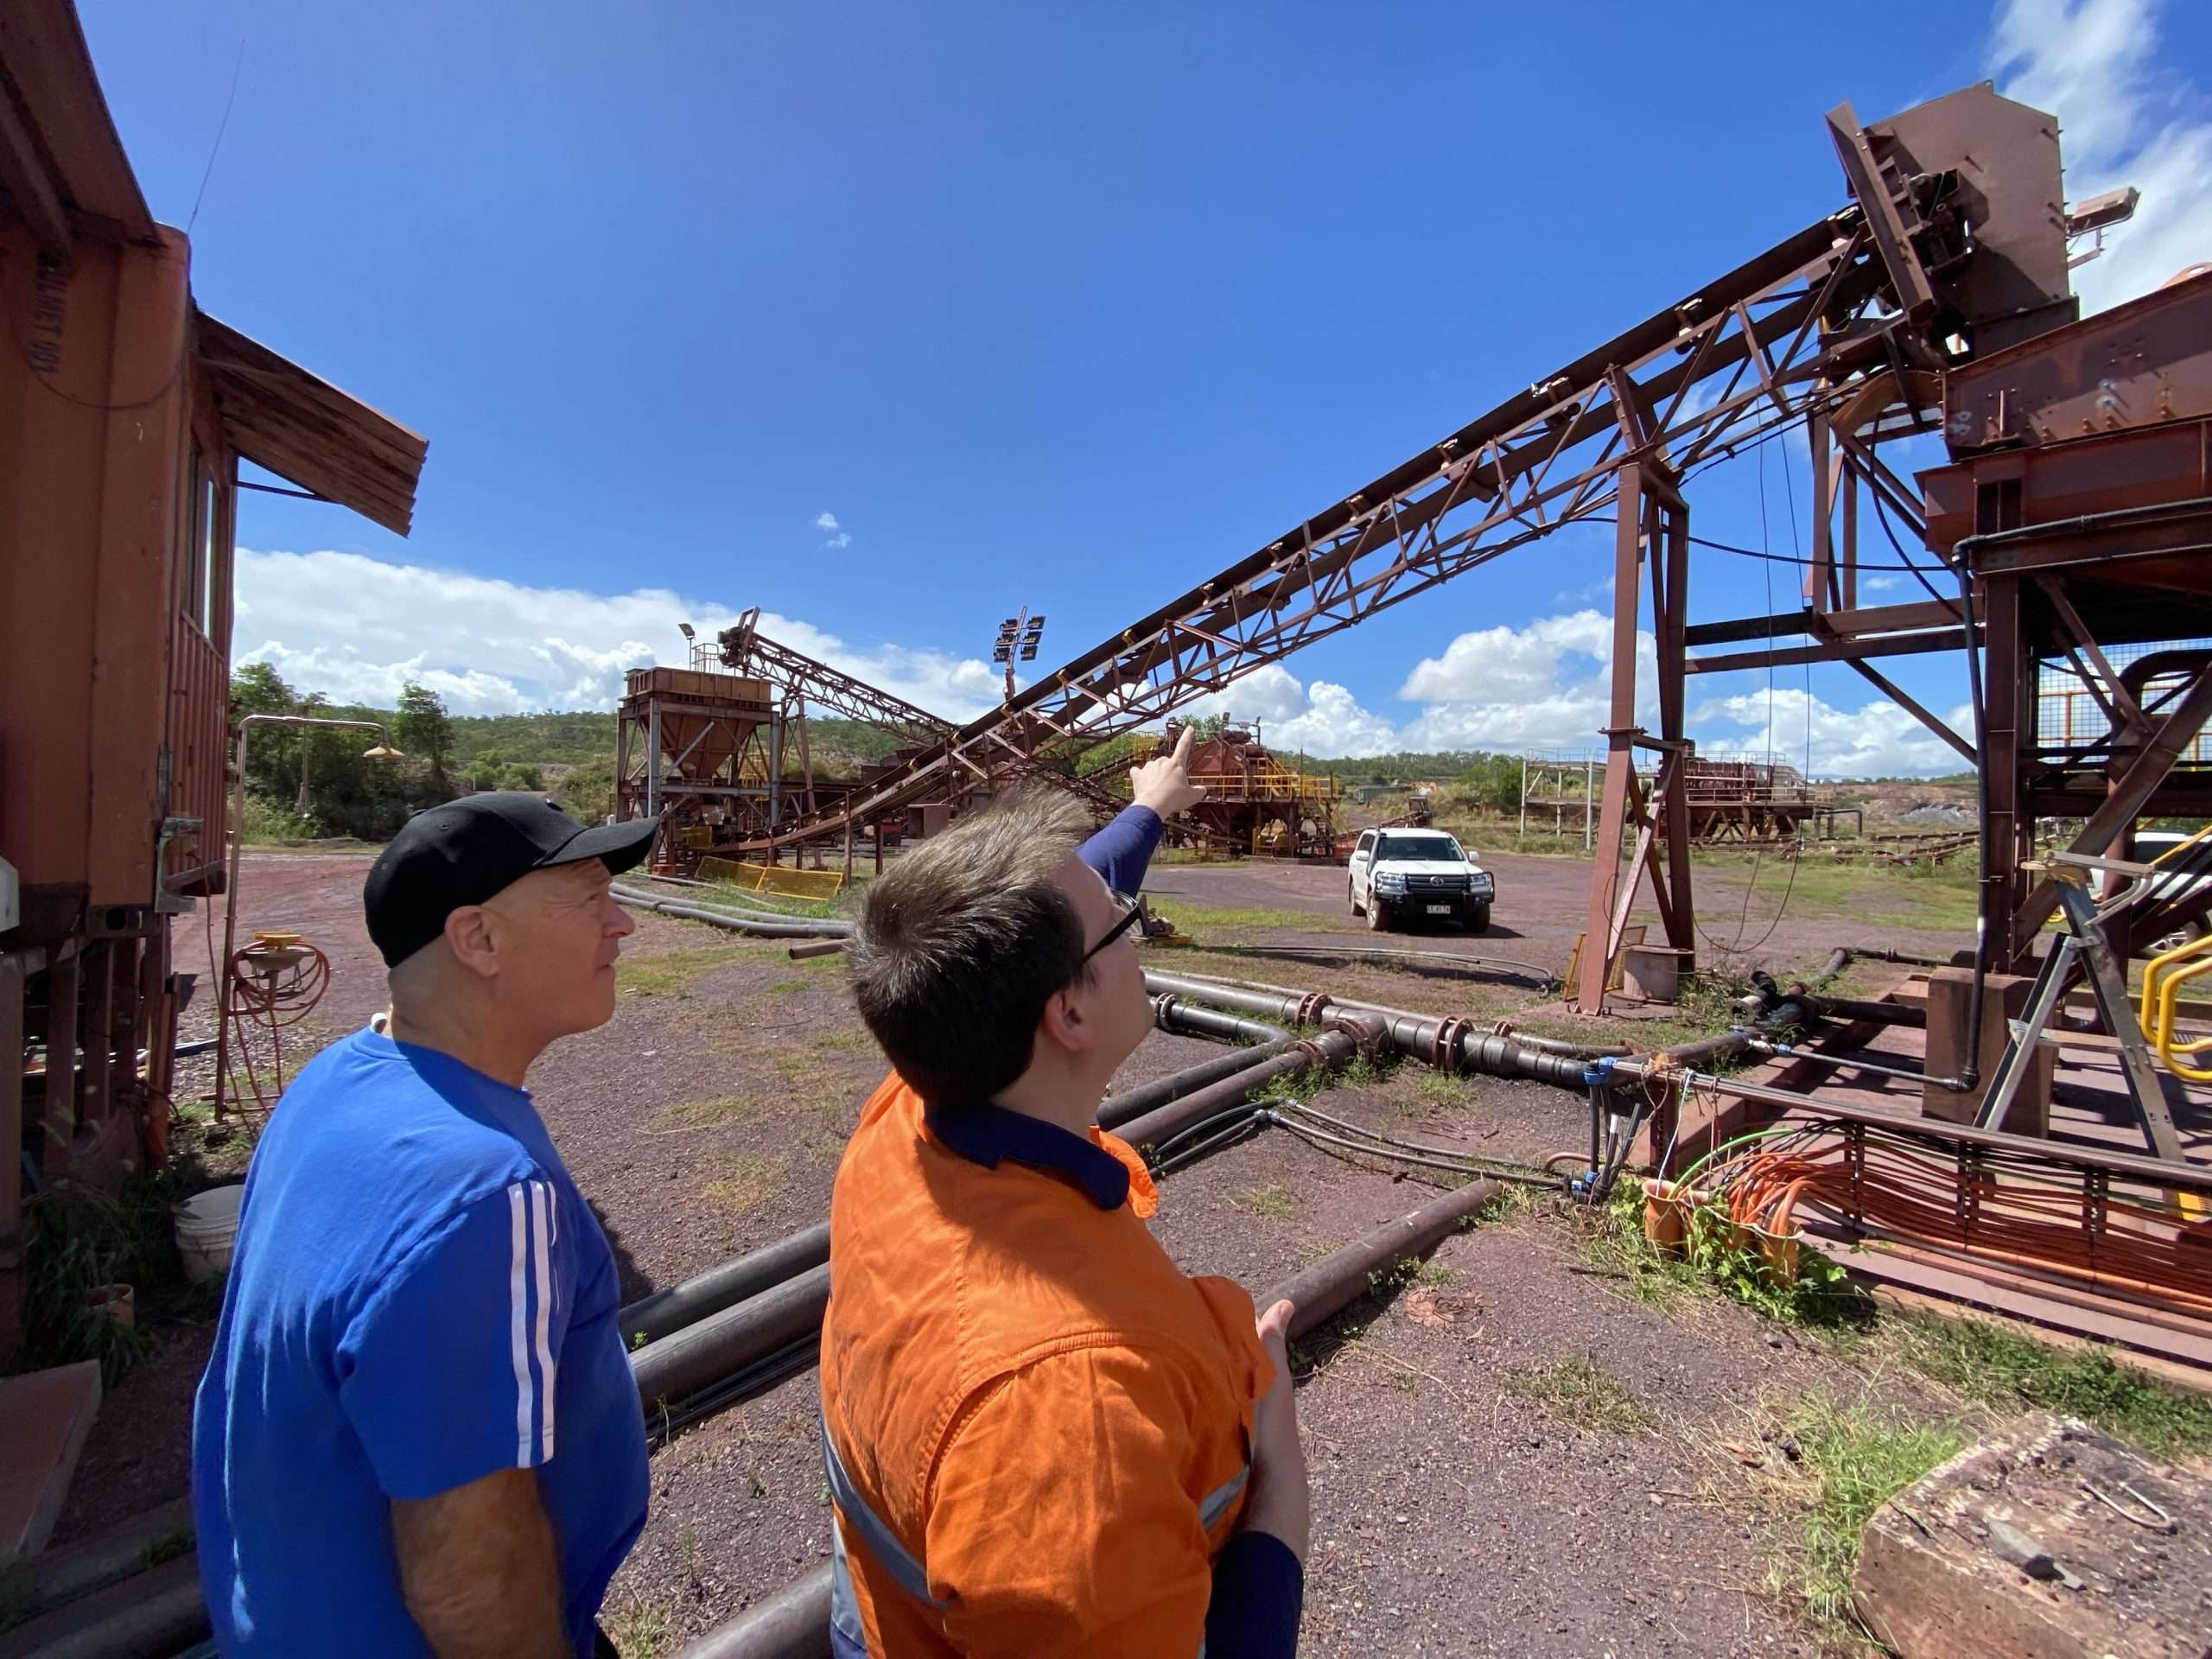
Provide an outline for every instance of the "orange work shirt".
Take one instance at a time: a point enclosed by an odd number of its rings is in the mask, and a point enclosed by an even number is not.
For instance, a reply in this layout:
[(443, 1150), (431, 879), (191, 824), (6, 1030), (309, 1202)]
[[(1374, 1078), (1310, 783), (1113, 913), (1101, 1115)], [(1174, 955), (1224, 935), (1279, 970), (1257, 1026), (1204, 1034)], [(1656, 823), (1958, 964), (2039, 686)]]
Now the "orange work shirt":
[(1273, 1380), (1248, 1293), (1230, 1280), (1183, 1274), (1142, 1224), (1158, 1207), (1154, 1185), (1134, 1149), (1094, 1126), (1087, 1139), (995, 1107), (932, 1115), (894, 1073), (868, 1100), (841, 1164), (831, 1208), (832, 1289), (824, 1324), (821, 1376), (828, 1471), (837, 1522), (836, 1649), (883, 1656), (1181, 1656), (1200, 1651), (1215, 1556), (1234, 1531), (1244, 1494), (1255, 1404)]

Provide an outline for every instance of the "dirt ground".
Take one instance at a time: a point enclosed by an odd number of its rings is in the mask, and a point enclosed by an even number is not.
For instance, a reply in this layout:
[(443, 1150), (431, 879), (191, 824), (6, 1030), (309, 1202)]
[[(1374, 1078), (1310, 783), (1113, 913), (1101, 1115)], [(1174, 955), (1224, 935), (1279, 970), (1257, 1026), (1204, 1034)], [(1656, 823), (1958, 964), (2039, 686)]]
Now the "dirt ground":
[[(1736, 1496), (1718, 1446), (1808, 1392), (1910, 1399), (1730, 1303), (1644, 1304), (1584, 1259), (1567, 1220), (1541, 1201), (1447, 1240), (1412, 1287), (1354, 1309), (1314, 1344), (1299, 1395), (1316, 1501), (1304, 1650), (1313, 1655), (1755, 1655), (1818, 1652), (1818, 1639), (1767, 1596), (1767, 1562), (1788, 1527)], [(779, 947), (647, 915), (626, 947), (617, 1015), (606, 1028), (560, 1044), (532, 1071), (531, 1089), (579, 1185), (601, 1213), (632, 1298), (819, 1220), (848, 1130), (883, 1067), (846, 998), (838, 958), (791, 963)], [(652, 1520), (608, 1597), (607, 1619), (626, 1656), (663, 1656), (827, 1558), (829, 1536), (810, 1371), (680, 1433), (655, 1455)], [(1165, 1179), (1157, 1236), (1185, 1268), (1231, 1275), (1256, 1292), (1430, 1196), (1424, 1184), (1271, 1131)], [(1284, 940), (1508, 956), (1560, 972), (1586, 903), (1585, 864), (1510, 855), (1488, 861), (1500, 883), (1491, 932), (1372, 936), (1346, 912), (1343, 871), (1322, 867), (1170, 866), (1155, 870), (1147, 893), (1209, 943)], [(213, 1333), (204, 1308), (162, 1328), (158, 1352), (116, 1386), (101, 1412), (55, 1542), (77, 1538), (184, 1491), (190, 1396)], [(1499, 1157), (1534, 1159), (1584, 1143), (1587, 1118), (1579, 1100), (1535, 1084), (1435, 1079), (1409, 1066), (1328, 1096), (1330, 1111)], [(303, 931), (331, 957), (330, 992), (288, 1044), (287, 1062), (359, 1025), (382, 1005), (381, 971), (358, 917), (362, 857), (249, 857), (241, 925)], [(1287, 985), (1332, 984), (1406, 1007), (1541, 1020), (1547, 996), (1524, 976), (1465, 979), (1238, 958), (1204, 950), (1160, 951), (1155, 965), (1237, 972)], [(1913, 929), (1911, 914), (1785, 917), (1760, 954), (1781, 972), (1866, 937), (1910, 949), (1955, 949), (1959, 935)], [(180, 1080), (185, 1146), (234, 1168), (247, 1139), (236, 1132), (209, 1147), (202, 1107), (213, 1065), (203, 1057)], [(1213, 1045), (1155, 1033), (1128, 1064), (1117, 1087), (1210, 1057)], [(1743, 886), (1717, 874), (1703, 883), (1700, 904), (1732, 930)], [(1574, 1379), (1567, 1403), (1545, 1378)], [(180, 929), (181, 967), (199, 938)], [(204, 998), (186, 1034), (208, 1024)]]

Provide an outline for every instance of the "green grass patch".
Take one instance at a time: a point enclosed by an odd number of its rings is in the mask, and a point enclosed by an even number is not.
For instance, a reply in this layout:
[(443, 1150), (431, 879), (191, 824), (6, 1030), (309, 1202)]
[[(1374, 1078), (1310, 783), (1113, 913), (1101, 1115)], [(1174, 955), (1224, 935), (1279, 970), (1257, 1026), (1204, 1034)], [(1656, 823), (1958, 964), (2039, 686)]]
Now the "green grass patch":
[(1198, 936), (1205, 932), (1239, 933), (1282, 930), (1312, 932), (1346, 931), (1349, 919), (1325, 913), (1236, 907), (1215, 907), (1195, 905), (1179, 898), (1168, 898), (1153, 902), (1154, 912), (1170, 919), (1183, 931)]
[(1560, 1360), (1548, 1366), (1510, 1370), (1503, 1378), (1507, 1389), (1534, 1402), (1553, 1417), (1581, 1429), (1628, 1433), (1649, 1426), (1649, 1417), (1621, 1383), (1589, 1356), (1582, 1355)]
[(685, 1103), (672, 1109), (671, 1115), (689, 1127), (702, 1127), (737, 1122), (752, 1116), (759, 1110), (760, 1103), (748, 1096), (738, 1095), (722, 1095), (699, 1101)]
[(1465, 1103), (1471, 1092), (1469, 1084), (1461, 1078), (1424, 1068), (1415, 1083), (1414, 1090), (1421, 1100), (1440, 1106), (1455, 1106)]
[(677, 949), (644, 957), (621, 957), (616, 963), (619, 993), (626, 997), (680, 1000), (690, 997), (694, 982), (707, 974), (742, 958), (747, 953), (744, 946), (718, 944)]
[(1738, 1301), (1777, 1321), (1851, 1340), (1874, 1323), (1875, 1307), (1842, 1267), (1808, 1246), (1801, 1250), (1796, 1281), (1783, 1283), (1774, 1277), (1756, 1252), (1737, 1243), (1716, 1212), (1702, 1211), (1694, 1213), (1687, 1257), (1669, 1256), (1650, 1245), (1643, 1230), (1644, 1201), (1640, 1182), (1624, 1178), (1605, 1207), (1575, 1207), (1569, 1212), (1578, 1225), (1580, 1250), (1586, 1264), (1619, 1281), (1631, 1299), (1662, 1306), (1686, 1294), (1716, 1294)]
[(1918, 1318), (1901, 1322), (1901, 1352), (1907, 1364), (1965, 1398), (2005, 1411), (2032, 1408), (2078, 1417), (2160, 1456), (2173, 1458), (2212, 1452), (2212, 1401), (2169, 1389), (2104, 1349), (2060, 1351), (2018, 1331), (1982, 1321)]
[(779, 1166), (766, 1159), (747, 1154), (718, 1154), (709, 1161), (719, 1173), (702, 1190), (702, 1198), (727, 1212), (741, 1214), (758, 1207), (775, 1193), (781, 1173)]
[(805, 977), (794, 977), (774, 982), (766, 988), (765, 995), (778, 997), (790, 996), (807, 988), (810, 982)]
[(1294, 1196), (1281, 1185), (1266, 1185), (1249, 1190), (1229, 1199), (1231, 1206), (1246, 1213), (1276, 1219), (1286, 1219), (1295, 1214), (1298, 1207)]
[(633, 1599), (620, 1610), (611, 1610), (603, 1618), (605, 1630), (622, 1659), (662, 1659), (675, 1650), (676, 1625), (669, 1611), (660, 1605)]
[(1923, 862), (1892, 866), (1872, 861), (1844, 861), (1811, 852), (1796, 860), (1794, 876), (1789, 861), (1769, 854), (1756, 862), (1751, 854), (1706, 852), (1693, 855), (1696, 867), (1717, 879), (1705, 889), (1700, 907), (1708, 928), (1724, 943), (1732, 940), (1736, 931), (1730, 910), (1744, 910), (1744, 884), (1750, 886), (1745, 944), (1757, 940), (1788, 894), (1788, 915), (1797, 919), (1846, 919), (1878, 921), (1934, 931), (1971, 931), (1976, 919), (1975, 872), (1971, 857), (1956, 857), (1940, 866)]
[(842, 918), (847, 915), (861, 887), (857, 880), (854, 887), (829, 899), (813, 900), (768, 893), (758, 893), (728, 884), (711, 882), (703, 889), (694, 890), (694, 896), (683, 900), (710, 909), (747, 910), (804, 919)]
[(1798, 1447), (1803, 1465), (1818, 1486), (1805, 1516), (1802, 1548), (1773, 1567), (1770, 1576), (1777, 1593), (1799, 1597), (1815, 1618), (1833, 1630), (1842, 1625), (1849, 1603), (1852, 1577), (1864, 1528), (1878, 1506), (1957, 1453), (1965, 1441), (1952, 1426), (1908, 1422), (1870, 1406), (1839, 1407), (1832, 1399), (1811, 1395), (1783, 1425)]

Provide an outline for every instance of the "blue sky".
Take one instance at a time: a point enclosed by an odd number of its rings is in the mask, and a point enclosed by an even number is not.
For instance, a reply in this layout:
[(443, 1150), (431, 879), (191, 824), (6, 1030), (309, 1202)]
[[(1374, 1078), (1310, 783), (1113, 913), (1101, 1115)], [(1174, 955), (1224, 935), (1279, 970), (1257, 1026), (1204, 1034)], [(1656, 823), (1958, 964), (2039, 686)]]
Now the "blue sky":
[[(2064, 99), (2074, 194), (2148, 167), (2173, 201), (2212, 196), (2205, 99), (2165, 67), (2212, 61), (2208, 10), (2126, 0), (1862, 4), (1845, 30), (1814, 8), (1710, 8), (1694, 29), (1667, 8), (1199, 7), (589, 6), (550, 2), (528, 8), (86, 5), (84, 21), (115, 116), (157, 215), (186, 221), (239, 61), (238, 91), (193, 232), (200, 303), (427, 435), (431, 452), (410, 541), (331, 507), (252, 496), (242, 510), (238, 656), (265, 656), (300, 684), (371, 698), (424, 677), (460, 711), (604, 703), (626, 664), (675, 651), (675, 625), (762, 605), (788, 636), (956, 715), (989, 699), (988, 636), (1021, 602), (1048, 613), (1047, 662), (1090, 645), (1581, 351), (1844, 200), (1820, 114), (1845, 98), (1869, 119), (1996, 72), (2007, 89)], [(1606, 611), (1605, 538), (1592, 533), (1527, 549), (1307, 652), (1225, 700), (1320, 751), (1423, 738), (1505, 748), (1593, 745), (1598, 670), (1583, 610)], [(1815, 770), (1950, 769), (1953, 760), (1840, 665), (1813, 674)], [(1758, 741), (1766, 681), (1694, 685), (1707, 747)], [(1757, 481), (1745, 464), (1700, 481), (1694, 529), (1758, 543)], [(1716, 555), (1694, 568), (1699, 618), (1758, 612), (1762, 568)], [(1964, 696), (1955, 658), (1900, 666), (1907, 689), (1947, 710)], [(1805, 677), (1787, 670), (1777, 696), (1783, 747), (1802, 742)], [(2139, 265), (2196, 235), (2176, 207), (2145, 232)], [(1766, 477), (1772, 544), (1789, 546), (1780, 459)], [(2082, 279), (2144, 281), (2116, 258)]]

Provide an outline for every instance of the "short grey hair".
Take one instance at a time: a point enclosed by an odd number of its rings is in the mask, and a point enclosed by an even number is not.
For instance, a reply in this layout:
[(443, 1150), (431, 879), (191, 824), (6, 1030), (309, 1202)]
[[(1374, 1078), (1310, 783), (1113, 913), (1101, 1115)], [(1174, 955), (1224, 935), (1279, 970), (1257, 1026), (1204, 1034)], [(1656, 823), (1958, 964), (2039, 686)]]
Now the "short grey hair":
[(906, 1083), (932, 1106), (981, 1105), (1017, 1081), (1032, 1061), (1037, 1027), (1050, 998), (1084, 976), (1084, 927), (1071, 899), (1054, 877), (1090, 830), (1090, 816), (1071, 797), (1047, 786), (1032, 785), (908, 852), (871, 887), (847, 953), (855, 1002), (867, 1026)]

